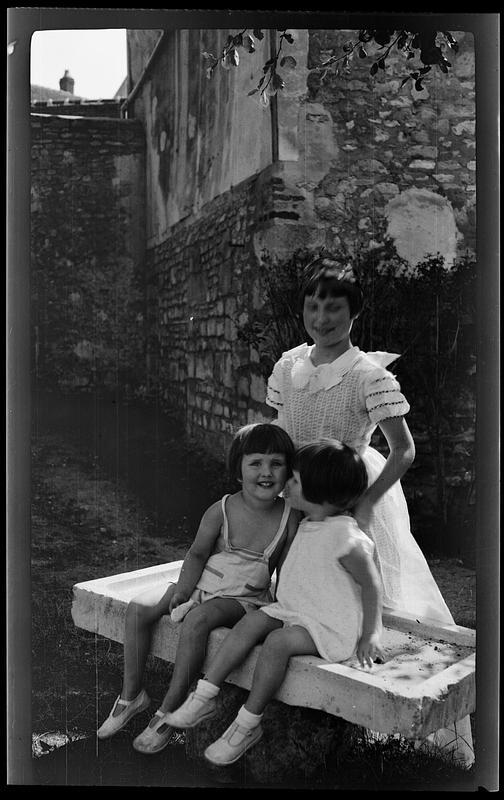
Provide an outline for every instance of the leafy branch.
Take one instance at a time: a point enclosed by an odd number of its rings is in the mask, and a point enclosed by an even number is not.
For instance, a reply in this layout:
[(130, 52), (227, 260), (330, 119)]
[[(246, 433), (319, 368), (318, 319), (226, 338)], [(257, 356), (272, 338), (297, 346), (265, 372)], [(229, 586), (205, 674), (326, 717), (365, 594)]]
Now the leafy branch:
[[(351, 63), (356, 54), (360, 59), (373, 58), (369, 71), (373, 77), (381, 70), (386, 70), (387, 59), (394, 50), (399, 51), (406, 61), (416, 58), (421, 66), (412, 67), (402, 81), (401, 87), (411, 80), (414, 84), (416, 91), (421, 92), (424, 88), (423, 83), (428, 73), (436, 66), (443, 74), (448, 74), (452, 65), (446, 54), (451, 52), (456, 54), (458, 50), (458, 43), (449, 31), (439, 31), (431, 30), (419, 32), (405, 30), (359, 29), (357, 39), (345, 42), (342, 54), (332, 56), (315, 68), (314, 72), (320, 74), (321, 83), (327, 81), (331, 75), (339, 75), (342, 71), (348, 75), (351, 70)], [(297, 63), (294, 55), (286, 55), (279, 60), (284, 40), (293, 45), (295, 39), (288, 31), (278, 29), (280, 36), (274, 53), (263, 65), (263, 75), (259, 81), (257, 87), (248, 92), (248, 96), (260, 93), (262, 105), (269, 105), (269, 97), (285, 87), (285, 81), (278, 72), (278, 67), (294, 68)], [(202, 55), (209, 63), (207, 69), (207, 77), (211, 78), (219, 62), (224, 69), (238, 66), (240, 61), (239, 48), (243, 48), (250, 53), (255, 52), (255, 40), (261, 40), (265, 37), (262, 30), (255, 29), (250, 33), (245, 29), (236, 34), (230, 34), (219, 57), (205, 51)], [(380, 52), (371, 56), (365, 47), (377, 45)]]
[[(285, 87), (285, 81), (278, 72), (278, 66), (293, 68), (298, 64), (292, 55), (283, 56), (279, 63), (280, 56), (284, 42), (294, 44), (294, 38), (288, 31), (279, 29), (280, 36), (273, 55), (265, 62), (262, 69), (263, 74), (255, 88), (248, 92), (249, 96), (260, 93), (261, 103), (266, 107), (269, 103), (269, 98)], [(245, 29), (238, 33), (228, 35), (226, 44), (223, 48), (219, 57), (205, 51), (201, 55), (209, 62), (207, 68), (207, 78), (211, 78), (219, 63), (224, 70), (240, 64), (239, 48), (243, 48), (249, 53), (255, 52), (255, 39), (261, 41), (264, 37), (263, 30), (253, 28), (252, 35)]]
[(411, 69), (406, 77), (402, 79), (401, 88), (410, 80), (414, 81), (416, 91), (422, 91), (424, 78), (436, 64), (443, 73), (447, 74), (452, 65), (445, 55), (446, 49), (458, 52), (458, 44), (450, 32), (446, 31), (440, 32), (434, 30), (418, 33), (405, 30), (369, 30), (365, 29), (359, 31), (357, 39), (344, 44), (342, 55), (331, 57), (321, 64), (317, 70), (322, 70), (321, 80), (323, 81), (331, 67), (330, 73), (338, 75), (342, 68), (348, 74), (350, 70), (350, 63), (354, 57), (356, 52), (360, 58), (370, 57), (365, 45), (375, 43), (382, 52), (375, 56), (369, 71), (372, 76), (376, 75), (378, 70), (386, 70), (386, 60), (395, 47), (408, 61), (417, 57), (423, 66)]

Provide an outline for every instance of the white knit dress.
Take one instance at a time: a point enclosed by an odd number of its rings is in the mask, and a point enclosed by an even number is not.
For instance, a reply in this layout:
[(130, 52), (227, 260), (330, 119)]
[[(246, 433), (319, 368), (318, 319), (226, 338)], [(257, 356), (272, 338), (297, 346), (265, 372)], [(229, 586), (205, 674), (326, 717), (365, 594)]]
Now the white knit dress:
[[(314, 366), (310, 358), (313, 347), (305, 343), (284, 353), (275, 366), (268, 382), (266, 403), (278, 411), (278, 424), (287, 431), (297, 446), (324, 438), (335, 438), (356, 449), (364, 460), (371, 485), (381, 472), (386, 459), (370, 445), (371, 437), (380, 421), (393, 417), (403, 417), (410, 408), (395, 377), (386, 367), (397, 359), (399, 355), (382, 352), (366, 353), (353, 346), (332, 363)], [(380, 499), (375, 506), (369, 529), (365, 531), (375, 544), (374, 558), (382, 580), (385, 607), (415, 615), (417, 619), (431, 620), (450, 624), (454, 621), (434, 579), (425, 558), (411, 532), (408, 509), (401, 485), (398, 480)], [(457, 724), (457, 736), (469, 741), (467, 748), (462, 743), (462, 757), (467, 765), (474, 760), (468, 717)]]

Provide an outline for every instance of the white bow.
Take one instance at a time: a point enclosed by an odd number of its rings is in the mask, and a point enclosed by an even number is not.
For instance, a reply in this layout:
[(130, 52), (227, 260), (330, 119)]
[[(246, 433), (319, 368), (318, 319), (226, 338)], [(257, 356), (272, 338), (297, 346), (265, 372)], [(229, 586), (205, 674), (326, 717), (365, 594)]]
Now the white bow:
[(359, 358), (366, 358), (375, 366), (386, 367), (398, 358), (399, 354), (380, 351), (365, 353), (357, 349), (353, 358), (346, 359), (343, 363), (338, 364), (339, 358), (332, 362), (315, 367), (308, 356), (296, 359), (291, 371), (292, 386), (296, 389), (302, 389), (306, 387), (309, 394), (315, 393), (323, 389), (327, 390), (339, 384), (343, 378), (352, 368)]

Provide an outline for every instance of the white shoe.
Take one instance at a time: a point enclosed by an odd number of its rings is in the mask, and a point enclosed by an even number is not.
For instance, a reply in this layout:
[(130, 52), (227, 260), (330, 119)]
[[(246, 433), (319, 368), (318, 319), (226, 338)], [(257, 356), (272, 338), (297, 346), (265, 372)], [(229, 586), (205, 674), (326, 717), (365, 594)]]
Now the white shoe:
[[(134, 700), (128, 701), (122, 699), (118, 696), (109, 715), (97, 731), (97, 737), (103, 739), (111, 737), (121, 729), (137, 714), (143, 711), (149, 707), (151, 700), (143, 688)], [(118, 706), (123, 707), (123, 710), (118, 714), (114, 716), (114, 712)]]
[(216, 765), (222, 766), (229, 765), (235, 762), (251, 747), (260, 740), (263, 734), (262, 728), (260, 724), (252, 728), (246, 728), (238, 724), (235, 720), (228, 728), (220, 738), (212, 744), (204, 751), (204, 755), (207, 760)]
[(216, 701), (215, 697), (207, 698), (194, 691), (187, 698), (181, 706), (173, 712), (166, 714), (167, 722), (174, 727), (184, 729), (194, 727), (204, 720), (214, 715), (216, 711)]
[[(158, 709), (149, 724), (142, 733), (139, 734), (133, 741), (133, 748), (138, 751), (145, 754), (152, 754), (157, 753), (164, 749), (168, 743), (173, 732), (173, 727), (167, 724), (166, 719), (166, 714)], [(155, 720), (154, 724), (151, 723)]]

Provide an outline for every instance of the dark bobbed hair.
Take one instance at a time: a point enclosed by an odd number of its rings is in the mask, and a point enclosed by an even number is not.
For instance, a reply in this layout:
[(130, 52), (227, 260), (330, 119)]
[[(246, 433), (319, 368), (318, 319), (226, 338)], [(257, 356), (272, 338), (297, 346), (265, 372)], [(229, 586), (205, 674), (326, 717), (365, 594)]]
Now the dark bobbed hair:
[(297, 450), (294, 458), (293, 467), (300, 475), (302, 492), (305, 499), (316, 504), (330, 503), (342, 511), (352, 509), (368, 486), (368, 477), (365, 465), (358, 453), (348, 446), (335, 439), (323, 439), (304, 445)]
[(284, 430), (274, 423), (252, 423), (241, 427), (235, 434), (228, 455), (228, 470), (232, 479), (238, 480), (242, 478), (241, 469), (242, 456), (254, 453), (279, 453), (285, 455), (288, 479), (292, 474), (292, 464), (295, 452), (295, 448), (291, 438)]
[(356, 317), (362, 310), (364, 303), (364, 297), (361, 285), (351, 265), (342, 265), (335, 261), (321, 256), (306, 266), (301, 280), (300, 303), (302, 308), (306, 297), (317, 295), (322, 299), (326, 297), (347, 297), (351, 318)]

